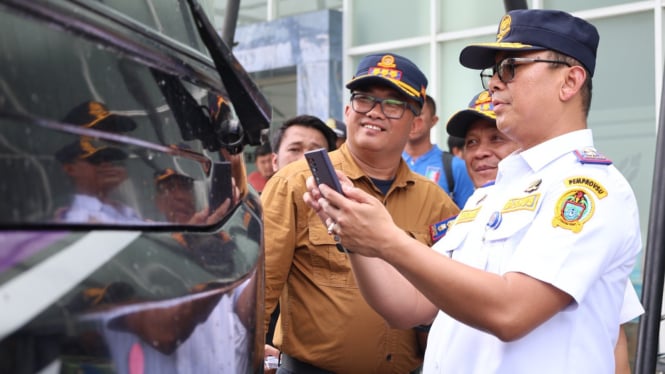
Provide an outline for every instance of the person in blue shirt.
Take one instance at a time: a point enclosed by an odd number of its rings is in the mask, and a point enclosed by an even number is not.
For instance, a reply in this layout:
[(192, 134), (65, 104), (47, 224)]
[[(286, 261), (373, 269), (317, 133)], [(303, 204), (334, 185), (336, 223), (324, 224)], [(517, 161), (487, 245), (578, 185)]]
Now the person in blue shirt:
[(402, 156), (410, 168), (415, 172), (422, 175), (435, 182), (450, 196), (458, 207), (463, 207), (467, 199), (474, 192), (474, 186), (466, 170), (465, 162), (461, 159), (441, 150), (436, 144), (432, 144), (430, 137), (430, 131), (437, 123), (439, 119), (436, 113), (436, 104), (433, 98), (427, 94), (425, 103), (419, 117), (421, 126), (414, 126), (404, 150)]

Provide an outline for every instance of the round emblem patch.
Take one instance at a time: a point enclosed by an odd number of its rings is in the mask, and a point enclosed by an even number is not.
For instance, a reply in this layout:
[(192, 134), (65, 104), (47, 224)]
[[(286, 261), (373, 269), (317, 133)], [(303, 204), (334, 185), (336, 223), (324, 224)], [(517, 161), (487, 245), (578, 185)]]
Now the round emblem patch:
[(488, 222), (486, 223), (486, 227), (489, 229), (496, 229), (500, 226), (502, 219), (502, 217), (501, 212), (498, 211), (494, 211), (489, 218)]
[(559, 199), (555, 207), (555, 215), (552, 221), (553, 227), (560, 227), (578, 233), (582, 230), (584, 224), (592, 217), (594, 210), (594, 202), (592, 198), (588, 193), (581, 189), (574, 189), (565, 192)]

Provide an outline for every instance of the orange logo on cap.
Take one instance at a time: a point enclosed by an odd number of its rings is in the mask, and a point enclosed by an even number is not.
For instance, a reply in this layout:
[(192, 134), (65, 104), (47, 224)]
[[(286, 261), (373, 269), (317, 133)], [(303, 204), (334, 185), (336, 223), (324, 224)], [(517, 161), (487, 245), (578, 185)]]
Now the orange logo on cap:
[(101, 145), (97, 146), (94, 143), (92, 138), (86, 136), (82, 136), (79, 141), (80, 148), (84, 152), (80, 156), (81, 159), (85, 159), (91, 156), (102, 149), (107, 148)]
[(93, 101), (89, 103), (89, 113), (95, 117), (109, 116), (109, 113), (107, 109), (99, 103)]
[(478, 110), (488, 110), (491, 103), (491, 97), (487, 91), (485, 91), (480, 94), (479, 95), (474, 104), (474, 108)]
[(500, 22), (499, 29), (496, 37), (496, 41), (499, 42), (510, 32), (511, 20), (511, 19), (510, 15), (504, 15)]
[(390, 55), (384, 55), (381, 60), (377, 65), (378, 66), (385, 68), (396, 68), (394, 56)]
[(171, 176), (176, 175), (176, 173), (173, 169), (169, 168), (166, 168), (163, 172), (156, 177), (156, 181), (162, 181), (166, 179)]
[(111, 113), (102, 105), (100, 103), (92, 101), (88, 106), (88, 110), (89, 114), (95, 118), (95, 119), (90, 122), (82, 125), (87, 128), (92, 128), (98, 123), (106, 118), (110, 116)]

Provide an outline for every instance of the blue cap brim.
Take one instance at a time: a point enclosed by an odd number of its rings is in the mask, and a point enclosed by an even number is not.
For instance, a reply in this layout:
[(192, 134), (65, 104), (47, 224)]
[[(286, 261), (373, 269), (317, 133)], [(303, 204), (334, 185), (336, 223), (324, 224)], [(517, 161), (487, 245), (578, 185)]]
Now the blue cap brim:
[(446, 130), (448, 134), (456, 137), (465, 138), (470, 125), (480, 118), (494, 122), (496, 121), (496, 114), (492, 111), (481, 111), (474, 109), (465, 109), (457, 112), (449, 119), (446, 126)]
[(476, 69), (484, 69), (493, 66), (496, 62), (496, 55), (498, 51), (523, 51), (544, 50), (547, 48), (521, 43), (499, 42), (489, 42), (487, 43), (480, 43), (472, 44), (464, 48), (461, 52), (459, 58), (460, 63), (467, 68)]

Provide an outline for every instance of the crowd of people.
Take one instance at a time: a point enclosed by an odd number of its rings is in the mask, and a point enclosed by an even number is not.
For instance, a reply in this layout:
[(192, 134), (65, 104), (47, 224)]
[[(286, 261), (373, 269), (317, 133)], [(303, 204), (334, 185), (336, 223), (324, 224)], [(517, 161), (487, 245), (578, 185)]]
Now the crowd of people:
[[(279, 359), (278, 373), (534, 373), (630, 373), (624, 324), (644, 313), (628, 277), (642, 246), (636, 200), (632, 188), (608, 158), (595, 149), (591, 130), (587, 128), (599, 35), (594, 25), (560, 10), (512, 10), (500, 20), (495, 42), (471, 44), (460, 51), (461, 65), (480, 71), (482, 91), (446, 122), (449, 150), (443, 152), (429, 137), (438, 120), (435, 99), (427, 93), (427, 78), (413, 61), (392, 52), (365, 55), (347, 84), (350, 96), (342, 121), (300, 116), (285, 122), (272, 140), (272, 175), (258, 188), (264, 210), (266, 330), (270, 332), (265, 354)], [(326, 148), (343, 186), (343, 195), (314, 182), (302, 153), (313, 148)], [(278, 160), (292, 152), (285, 163)]]

